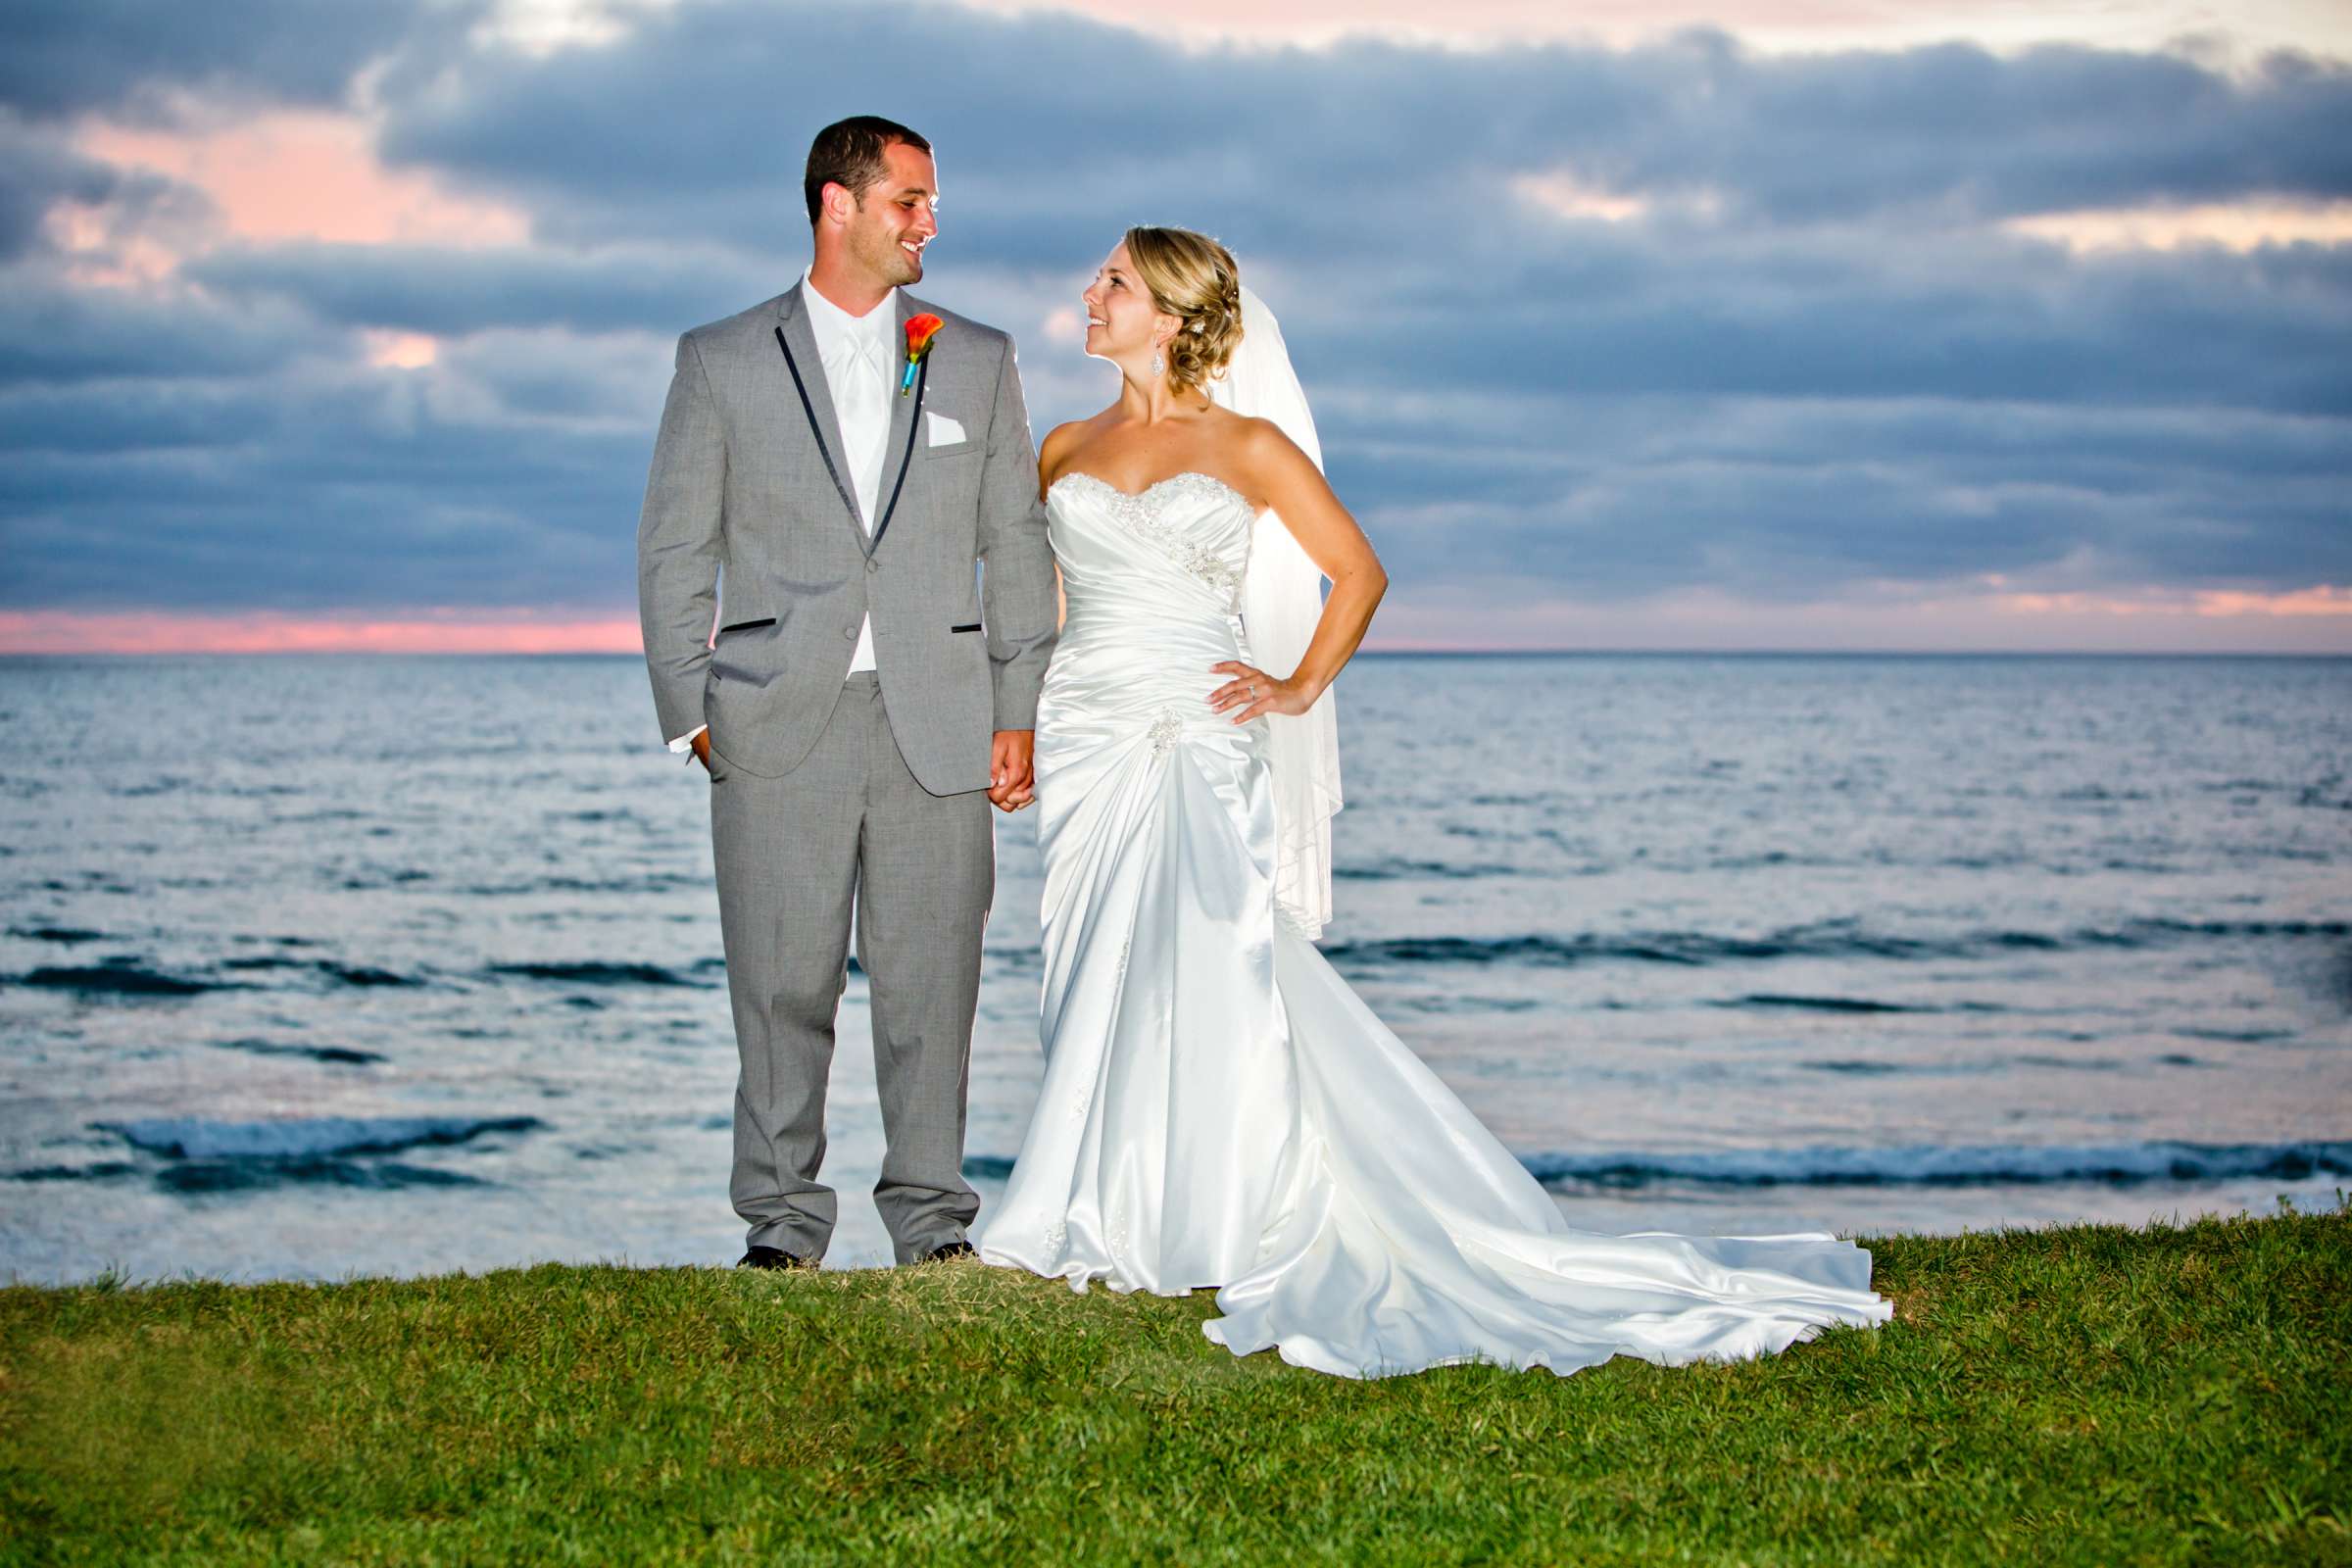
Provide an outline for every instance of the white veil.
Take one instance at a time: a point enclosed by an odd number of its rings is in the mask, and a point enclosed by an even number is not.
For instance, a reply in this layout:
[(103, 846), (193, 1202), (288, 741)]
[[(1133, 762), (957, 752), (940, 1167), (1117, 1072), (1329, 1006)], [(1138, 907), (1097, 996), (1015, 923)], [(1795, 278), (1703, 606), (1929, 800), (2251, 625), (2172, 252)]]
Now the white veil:
[[(1275, 883), (1278, 906), (1312, 939), (1319, 937), (1332, 912), (1330, 817), (1342, 808), (1334, 695), (1327, 689), (1303, 715), (1269, 714), (1268, 753), (1276, 814), (1278, 863)], [(1243, 618), (1253, 662), (1278, 679), (1291, 673), (1303, 656), (1322, 612), (1324, 576), (1271, 508), (1255, 523), (1243, 597)], [(1213, 401), (1238, 413), (1270, 419), (1321, 468), (1322, 459), (1313, 419), (1274, 315), (1246, 285), (1241, 291), (1244, 333), (1222, 376), (1206, 388)]]

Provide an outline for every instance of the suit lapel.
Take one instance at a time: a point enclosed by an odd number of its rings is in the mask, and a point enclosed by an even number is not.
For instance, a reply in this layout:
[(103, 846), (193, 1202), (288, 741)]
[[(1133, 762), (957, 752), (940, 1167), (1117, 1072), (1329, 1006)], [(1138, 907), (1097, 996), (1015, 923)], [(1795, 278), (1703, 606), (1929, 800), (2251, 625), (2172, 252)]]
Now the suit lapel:
[(897, 318), (886, 362), (891, 365), (890, 385), (892, 415), (889, 433), (884, 446), (884, 467), (878, 492), (880, 515), (873, 530), (873, 542), (877, 546), (895, 512), (898, 497), (905, 484), (917, 431), (929, 358), (928, 354), (918, 370), (913, 390), (902, 396), (898, 389), (905, 370), (906, 321), (919, 312), (905, 289), (901, 287), (895, 294)]
[(856, 531), (861, 552), (871, 549), (856, 499), (845, 472), (846, 449), (812, 331), (802, 302), (805, 279), (782, 296), (776, 332), (777, 341), (809, 429), (845, 508), (847, 524)]

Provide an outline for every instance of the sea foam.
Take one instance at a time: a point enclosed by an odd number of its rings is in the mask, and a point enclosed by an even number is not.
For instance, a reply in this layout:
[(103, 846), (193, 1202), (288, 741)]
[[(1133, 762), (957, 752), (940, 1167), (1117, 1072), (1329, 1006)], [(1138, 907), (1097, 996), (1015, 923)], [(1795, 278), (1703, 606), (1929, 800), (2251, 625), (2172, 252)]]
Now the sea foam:
[(491, 1118), (435, 1116), (360, 1118), (334, 1117), (229, 1122), (190, 1118), (160, 1118), (93, 1124), (151, 1153), (181, 1159), (296, 1159), (315, 1156), (387, 1152), (416, 1147), (461, 1144), (487, 1133), (530, 1131), (546, 1125), (537, 1118), (523, 1115)]

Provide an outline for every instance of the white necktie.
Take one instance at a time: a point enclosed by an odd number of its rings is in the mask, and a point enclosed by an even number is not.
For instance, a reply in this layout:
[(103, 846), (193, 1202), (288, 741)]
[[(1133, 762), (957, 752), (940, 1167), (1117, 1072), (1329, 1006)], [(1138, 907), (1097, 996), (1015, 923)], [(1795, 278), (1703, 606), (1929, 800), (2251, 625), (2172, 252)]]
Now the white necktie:
[(850, 331), (837, 342), (837, 363), (826, 367), (837, 387), (837, 409), (845, 438), (846, 454), (858, 497), (862, 524), (871, 531), (882, 447), (887, 437), (888, 415), (887, 390), (879, 346), (870, 332)]
[(873, 382), (881, 377), (882, 371), (878, 347), (867, 333), (857, 332), (845, 335), (840, 347), (841, 365), (845, 385), (853, 396), (871, 393)]

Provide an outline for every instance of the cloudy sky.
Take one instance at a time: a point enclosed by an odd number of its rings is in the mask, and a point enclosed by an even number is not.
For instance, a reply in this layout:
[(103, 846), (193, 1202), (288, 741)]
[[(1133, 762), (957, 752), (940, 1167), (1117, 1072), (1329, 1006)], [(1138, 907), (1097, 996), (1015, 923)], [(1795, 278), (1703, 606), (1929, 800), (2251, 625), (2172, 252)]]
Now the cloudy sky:
[(602, 0), (14, 0), (0, 77), (0, 650), (183, 648), (634, 649), (634, 522), (676, 333), (788, 287), (808, 254), (798, 176), (814, 128), (856, 111), (904, 119), (939, 146), (944, 204), (922, 293), (1013, 331), (1038, 430), (1102, 406), (1113, 375), (1079, 353), (1075, 294), (1126, 223), (1179, 222), (1223, 236), (1279, 315), (1317, 410), (1332, 477), (1392, 570), (1372, 647), (2352, 650), (2352, 8), (2341, 4), (1952, 0), (1194, 0), (1188, 5)]

